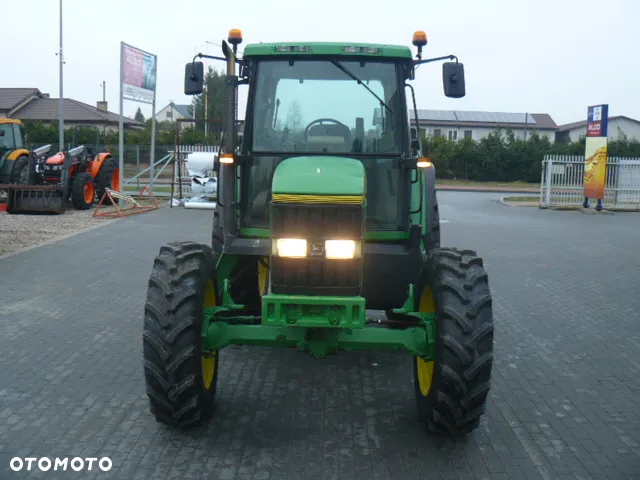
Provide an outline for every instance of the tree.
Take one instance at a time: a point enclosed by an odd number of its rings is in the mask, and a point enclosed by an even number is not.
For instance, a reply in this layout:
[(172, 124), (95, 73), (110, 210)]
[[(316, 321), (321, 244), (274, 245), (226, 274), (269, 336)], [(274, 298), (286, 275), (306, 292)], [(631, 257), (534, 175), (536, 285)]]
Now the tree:
[(144, 123), (145, 123), (145, 118), (142, 112), (140, 107), (139, 106), (135, 114), (134, 119), (139, 122)]
[[(211, 67), (210, 66), (205, 76), (205, 80), (206, 90), (202, 94), (195, 96), (192, 102), (191, 109), (196, 120), (205, 120), (205, 92), (207, 96), (207, 120), (224, 120), (226, 99), (225, 80), (225, 74)], [(209, 141), (217, 141), (222, 130), (221, 125), (210, 124), (207, 128), (210, 135)], [(197, 131), (204, 132), (204, 123), (200, 123), (195, 126)]]
[(294, 100), (289, 108), (286, 119), (286, 126), (292, 131), (298, 131), (302, 130), (303, 120), (301, 111), (300, 106), (298, 102)]

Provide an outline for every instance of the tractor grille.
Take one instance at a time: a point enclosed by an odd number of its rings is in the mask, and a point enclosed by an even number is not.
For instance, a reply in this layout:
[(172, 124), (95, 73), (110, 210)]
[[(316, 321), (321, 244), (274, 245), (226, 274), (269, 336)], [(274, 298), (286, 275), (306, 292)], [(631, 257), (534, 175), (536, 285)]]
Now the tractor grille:
[(272, 205), (272, 229), (274, 238), (303, 238), (307, 240), (310, 250), (307, 258), (284, 258), (274, 255), (272, 259), (271, 272), (272, 293), (296, 295), (327, 295), (354, 296), (360, 294), (362, 281), (362, 256), (352, 259), (325, 259), (324, 254), (324, 239), (351, 239), (362, 242), (364, 233), (364, 205), (332, 205), (276, 204)]

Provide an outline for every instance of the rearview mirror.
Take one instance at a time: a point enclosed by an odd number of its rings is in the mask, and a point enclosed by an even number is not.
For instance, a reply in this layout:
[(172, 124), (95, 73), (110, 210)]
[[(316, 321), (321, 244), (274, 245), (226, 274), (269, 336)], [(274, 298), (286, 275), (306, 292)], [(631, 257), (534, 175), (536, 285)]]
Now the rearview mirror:
[(184, 92), (187, 95), (195, 95), (203, 93), (204, 70), (204, 66), (203, 62), (193, 62), (186, 64), (185, 69)]
[(464, 97), (466, 93), (465, 86), (464, 67), (462, 63), (454, 62), (448, 62), (443, 64), (443, 84), (445, 96), (451, 98), (460, 98)]

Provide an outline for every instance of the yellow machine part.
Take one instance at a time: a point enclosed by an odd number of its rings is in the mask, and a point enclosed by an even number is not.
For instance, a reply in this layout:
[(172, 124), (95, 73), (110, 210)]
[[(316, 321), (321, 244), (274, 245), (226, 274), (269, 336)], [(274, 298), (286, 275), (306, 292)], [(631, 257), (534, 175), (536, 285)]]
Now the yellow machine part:
[(26, 155), (28, 156), (30, 152), (28, 150), (24, 149), (17, 149), (13, 151), (7, 156), (7, 160), (15, 160), (21, 156)]
[(22, 125), (22, 123), (20, 120), (11, 118), (0, 118), (0, 124), (15, 124)]

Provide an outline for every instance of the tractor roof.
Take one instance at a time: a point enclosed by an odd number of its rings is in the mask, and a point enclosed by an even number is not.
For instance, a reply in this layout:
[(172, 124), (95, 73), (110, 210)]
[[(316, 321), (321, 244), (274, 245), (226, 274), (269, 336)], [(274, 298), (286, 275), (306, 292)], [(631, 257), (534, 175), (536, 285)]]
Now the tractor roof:
[(249, 44), (244, 48), (243, 57), (265, 57), (265, 56), (276, 57), (282, 55), (337, 55), (371, 57), (390, 58), (412, 60), (412, 54), (410, 48), (406, 46), (364, 43), (340, 42), (280, 42), (276, 43), (269, 43)]
[(16, 124), (21, 125), (22, 123), (20, 120), (11, 118), (0, 118), (0, 124)]

